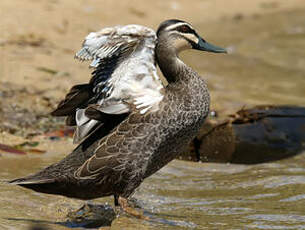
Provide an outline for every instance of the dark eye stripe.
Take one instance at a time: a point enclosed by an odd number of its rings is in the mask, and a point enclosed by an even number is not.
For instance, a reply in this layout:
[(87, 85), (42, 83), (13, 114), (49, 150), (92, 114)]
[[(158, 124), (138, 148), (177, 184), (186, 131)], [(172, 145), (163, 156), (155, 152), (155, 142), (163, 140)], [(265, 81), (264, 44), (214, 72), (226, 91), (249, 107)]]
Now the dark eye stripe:
[(176, 30), (182, 33), (188, 33), (195, 34), (195, 31), (188, 26), (187, 25), (183, 25), (178, 27), (174, 30)]

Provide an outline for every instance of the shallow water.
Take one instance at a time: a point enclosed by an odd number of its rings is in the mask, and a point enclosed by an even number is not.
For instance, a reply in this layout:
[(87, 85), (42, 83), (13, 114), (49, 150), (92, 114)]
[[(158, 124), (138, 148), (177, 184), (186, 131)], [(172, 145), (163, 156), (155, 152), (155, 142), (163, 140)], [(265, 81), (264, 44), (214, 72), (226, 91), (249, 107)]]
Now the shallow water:
[[(178, 161), (173, 162), (144, 182), (135, 195), (140, 204), (152, 221), (144, 221), (132, 218), (123, 218), (112, 225), (113, 229), (299, 229), (305, 229), (305, 158), (303, 153), (293, 158), (276, 162), (256, 165), (206, 164)], [(293, 11), (264, 16), (257, 15), (247, 18), (225, 19), (221, 22), (196, 24), (207, 34), (211, 34), (207, 40), (219, 45), (225, 44), (232, 50), (232, 55), (204, 55), (192, 52), (184, 55), (188, 63), (201, 73), (205, 73), (212, 91), (213, 108), (228, 108), (232, 111), (246, 104), (264, 104), (268, 103), (305, 105), (305, 11)], [(3, 183), (0, 190), (0, 229), (26, 229), (35, 223), (45, 223), (52, 229), (68, 229), (60, 224), (65, 221), (67, 212), (79, 208), (84, 202), (56, 196), (41, 194)], [(12, 156), (2, 155), (0, 162), (0, 180), (10, 179), (34, 172), (62, 158), (72, 148), (56, 142), (51, 142), (52, 148), (49, 152), (43, 155)], [(94, 200), (95, 203), (113, 202), (111, 198)]]
[[(226, 164), (207, 164), (179, 161), (175, 161), (145, 181), (134, 196), (145, 211), (145, 215), (150, 217), (152, 221), (144, 221), (132, 218), (115, 223), (113, 229), (127, 228), (132, 226), (136, 229), (244, 229), (305, 229), (305, 159), (303, 154), (293, 158), (277, 162), (250, 166)], [(25, 229), (35, 223), (45, 223), (52, 229), (67, 229), (54, 223), (65, 222), (67, 212), (79, 208), (84, 202), (50, 195), (40, 194), (17, 187), (3, 184), (0, 191), (1, 202), (0, 219), (0, 229)], [(8, 170), (1, 170), (0, 178), (10, 178), (27, 174), (34, 171), (49, 163), (33, 157), (25, 158), (17, 156), (1, 159), (1, 168), (9, 166)], [(50, 163), (60, 158), (62, 153), (49, 153), (44, 156)], [(112, 198), (104, 198), (93, 201), (96, 203), (103, 203), (108, 202), (112, 205)]]

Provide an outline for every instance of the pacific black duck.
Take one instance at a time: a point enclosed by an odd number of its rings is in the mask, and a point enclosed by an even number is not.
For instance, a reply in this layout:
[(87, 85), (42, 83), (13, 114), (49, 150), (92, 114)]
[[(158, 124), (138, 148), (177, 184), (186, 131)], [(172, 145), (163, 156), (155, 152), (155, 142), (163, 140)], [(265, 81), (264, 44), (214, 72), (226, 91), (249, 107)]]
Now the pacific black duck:
[[(179, 58), (178, 53), (186, 49), (193, 49), (217, 53), (226, 53), (225, 49), (210, 44), (200, 37), (189, 23), (179, 20), (168, 20), (161, 23), (156, 33), (152, 29), (137, 25), (118, 26), (103, 29), (98, 32), (89, 34), (84, 41), (82, 49), (76, 54), (76, 58), (83, 60), (92, 60), (90, 66), (94, 69), (92, 78), (88, 84), (74, 86), (52, 114), (56, 116), (67, 116), (67, 125), (77, 125), (74, 141), (80, 143), (71, 153), (58, 163), (53, 164), (39, 172), (24, 178), (16, 179), (10, 182), (42, 193), (56, 194), (81, 199), (92, 199), (105, 196), (114, 195), (116, 204), (125, 207), (127, 198), (131, 195), (144, 179), (153, 174), (172, 160), (183, 150), (194, 137), (208, 115), (210, 102), (209, 93), (205, 81)], [(157, 63), (168, 83), (167, 87), (163, 85), (157, 74), (156, 67)]]

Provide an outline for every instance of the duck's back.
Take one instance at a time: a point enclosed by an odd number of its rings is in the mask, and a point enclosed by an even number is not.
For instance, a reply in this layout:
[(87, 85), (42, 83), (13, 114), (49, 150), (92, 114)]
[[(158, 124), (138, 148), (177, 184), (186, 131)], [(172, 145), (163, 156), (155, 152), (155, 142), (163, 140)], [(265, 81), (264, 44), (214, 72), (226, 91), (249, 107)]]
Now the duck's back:
[[(209, 98), (206, 86), (203, 80), (194, 75), (186, 85), (172, 84), (168, 86), (167, 92), (159, 105), (159, 110), (143, 114), (138, 111), (131, 113), (126, 119), (122, 114), (117, 120), (118, 126), (109, 124), (98, 130), (91, 136), (82, 143), (71, 153), (61, 161), (48, 167), (37, 174), (24, 178), (18, 179), (12, 182), (37, 191), (41, 192), (64, 195), (70, 197), (85, 199), (90, 199), (115, 194), (127, 197), (133, 193), (134, 189), (138, 187), (145, 178), (153, 174), (172, 160), (186, 147), (196, 134), (208, 113), (209, 103)], [(115, 126), (117, 127), (108, 134), (108, 130)]]
[(75, 175), (79, 178), (100, 178), (100, 181), (111, 181), (118, 186), (114, 189), (125, 196), (129, 196), (140, 183), (146, 178), (164, 166), (172, 160), (187, 147), (189, 142), (193, 139), (207, 115), (209, 107), (209, 95), (204, 81), (195, 73), (191, 73), (188, 83), (178, 84), (171, 84), (168, 88), (163, 100), (159, 104), (159, 110), (143, 114), (136, 112), (131, 114), (111, 133), (100, 141), (99, 145), (96, 149), (95, 154), (78, 169)]

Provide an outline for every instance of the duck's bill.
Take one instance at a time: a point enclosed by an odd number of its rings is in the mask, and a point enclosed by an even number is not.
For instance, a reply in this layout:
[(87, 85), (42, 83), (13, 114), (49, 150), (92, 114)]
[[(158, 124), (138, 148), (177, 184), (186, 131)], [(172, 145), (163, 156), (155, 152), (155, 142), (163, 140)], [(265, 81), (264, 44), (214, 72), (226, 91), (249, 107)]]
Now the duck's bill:
[(218, 53), (227, 53), (227, 50), (223, 48), (213, 45), (207, 42), (201, 38), (199, 36), (199, 40), (197, 44), (193, 48), (204, 51)]

